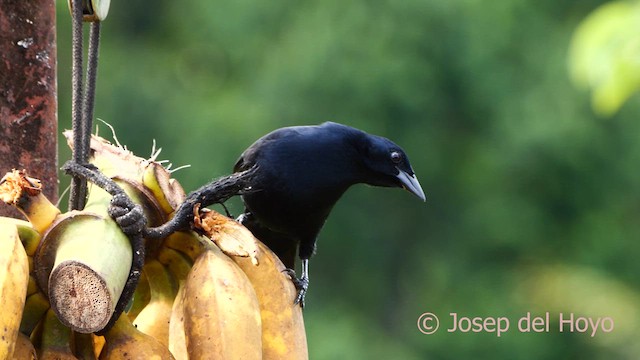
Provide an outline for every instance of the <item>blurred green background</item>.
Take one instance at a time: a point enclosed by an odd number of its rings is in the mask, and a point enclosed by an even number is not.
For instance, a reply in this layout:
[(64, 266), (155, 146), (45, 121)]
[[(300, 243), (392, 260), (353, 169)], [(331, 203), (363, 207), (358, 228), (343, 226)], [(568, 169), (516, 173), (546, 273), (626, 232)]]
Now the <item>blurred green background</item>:
[[(140, 156), (150, 156), (153, 138), (164, 149), (161, 156), (175, 165), (193, 165), (174, 174), (188, 191), (230, 171), (239, 153), (261, 135), (282, 126), (338, 121), (392, 139), (406, 149), (428, 198), (426, 204), (400, 190), (356, 186), (338, 203), (320, 237), (317, 254), (310, 263), (311, 284), (305, 316), (311, 359), (636, 359), (640, 357), (640, 261), (640, 170), (640, 103), (633, 93), (640, 56), (630, 57), (610, 50), (625, 43), (638, 55), (640, 29), (614, 18), (634, 13), (626, 9), (604, 22), (621, 26), (593, 25), (582, 40), (573, 39), (576, 29), (606, 1), (586, 0), (407, 0), (195, 1), (113, 1), (103, 31), (95, 116), (113, 125), (120, 141)], [(60, 129), (70, 128), (70, 24), (66, 1), (58, 1)], [(510, 318), (512, 326), (505, 334), (445, 331), (453, 326), (450, 315)], [(559, 332), (558, 316), (611, 317), (616, 327), (609, 332)], [(528, 312), (538, 317), (550, 312), (550, 332), (520, 333), (516, 321)], [(440, 330), (425, 336), (416, 327), (420, 314), (430, 311), (440, 317)], [(627, 60), (608, 92), (597, 87), (611, 77), (613, 61), (622, 58)], [(634, 34), (616, 42), (597, 34), (627, 30)], [(69, 151), (60, 136), (61, 162), (69, 158)], [(242, 209), (239, 198), (230, 202), (230, 210), (237, 215)], [(109, 129), (100, 124), (100, 134), (109, 138)], [(594, 90), (593, 106), (588, 89)]]

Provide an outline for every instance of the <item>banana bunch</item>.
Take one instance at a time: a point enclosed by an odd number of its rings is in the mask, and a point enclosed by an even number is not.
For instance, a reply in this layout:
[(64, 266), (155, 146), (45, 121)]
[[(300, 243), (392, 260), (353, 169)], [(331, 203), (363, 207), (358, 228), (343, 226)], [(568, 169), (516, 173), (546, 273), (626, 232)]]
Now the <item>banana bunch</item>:
[[(116, 300), (121, 289), (110, 285), (102, 293), (90, 294), (96, 283), (80, 284), (86, 278), (102, 276), (117, 285), (118, 278), (108, 274), (115, 266), (109, 259), (125, 263), (121, 267), (128, 269), (131, 254), (130, 245), (118, 237), (106, 213), (111, 198), (97, 186), (91, 186), (87, 207), (82, 211), (63, 214), (42, 195), (40, 182), (21, 171), (13, 171), (0, 180), (0, 199), (19, 208), (29, 221), (0, 218), (0, 295), (4, 308), (0, 318), (0, 359), (271, 359), (307, 359), (308, 354), (301, 308), (293, 304), (296, 290), (277, 256), (261, 243), (245, 228), (235, 221), (208, 209), (194, 209), (194, 229), (176, 232), (161, 240), (146, 240), (146, 257), (139, 283), (126, 310), (103, 336), (93, 334), (97, 325), (86, 329), (69, 319), (68, 308), (78, 313), (96, 311), (96, 303), (104, 302), (98, 310), (109, 311), (108, 301)], [(168, 220), (186, 197), (182, 187), (156, 159), (157, 151), (150, 160), (141, 158), (94, 135), (91, 142), (91, 162), (120, 185), (134, 201), (142, 206), (151, 226), (157, 226)], [(70, 268), (87, 274), (68, 283), (60, 282), (57, 268), (77, 258), (77, 252), (90, 252), (94, 245), (86, 245), (83, 239), (105, 232), (121, 240), (93, 240), (112, 243), (85, 265)], [(71, 306), (68, 295), (77, 290)]]

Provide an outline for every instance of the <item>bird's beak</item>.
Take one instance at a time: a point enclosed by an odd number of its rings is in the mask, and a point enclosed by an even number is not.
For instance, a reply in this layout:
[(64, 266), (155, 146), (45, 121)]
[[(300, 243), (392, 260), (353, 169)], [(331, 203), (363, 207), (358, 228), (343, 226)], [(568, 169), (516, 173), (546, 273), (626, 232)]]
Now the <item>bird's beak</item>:
[(398, 173), (397, 177), (400, 181), (403, 188), (415, 195), (424, 201), (426, 201), (426, 197), (420, 184), (414, 173), (414, 175), (410, 175), (406, 172), (398, 168)]

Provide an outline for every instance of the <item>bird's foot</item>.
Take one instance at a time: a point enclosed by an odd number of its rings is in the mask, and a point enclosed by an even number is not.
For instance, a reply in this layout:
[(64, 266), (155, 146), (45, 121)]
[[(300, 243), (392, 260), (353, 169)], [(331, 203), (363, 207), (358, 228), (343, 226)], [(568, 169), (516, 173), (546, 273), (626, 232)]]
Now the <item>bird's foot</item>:
[(295, 287), (299, 291), (294, 302), (294, 305), (300, 304), (301, 308), (304, 308), (305, 302), (305, 296), (309, 286), (309, 278), (303, 275), (302, 277), (298, 278), (294, 270), (292, 269), (285, 269), (283, 272), (287, 274), (290, 278)]

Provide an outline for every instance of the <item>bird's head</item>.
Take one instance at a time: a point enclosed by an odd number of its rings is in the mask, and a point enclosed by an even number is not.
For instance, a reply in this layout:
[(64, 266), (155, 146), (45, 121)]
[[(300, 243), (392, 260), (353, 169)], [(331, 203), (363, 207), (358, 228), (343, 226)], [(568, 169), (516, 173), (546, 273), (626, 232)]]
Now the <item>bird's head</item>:
[(367, 134), (363, 151), (364, 163), (367, 173), (365, 182), (374, 186), (397, 187), (402, 187), (426, 202), (426, 197), (405, 153), (403, 149), (391, 141), (383, 137)]

